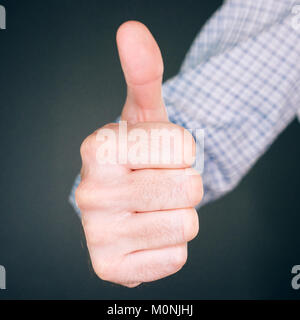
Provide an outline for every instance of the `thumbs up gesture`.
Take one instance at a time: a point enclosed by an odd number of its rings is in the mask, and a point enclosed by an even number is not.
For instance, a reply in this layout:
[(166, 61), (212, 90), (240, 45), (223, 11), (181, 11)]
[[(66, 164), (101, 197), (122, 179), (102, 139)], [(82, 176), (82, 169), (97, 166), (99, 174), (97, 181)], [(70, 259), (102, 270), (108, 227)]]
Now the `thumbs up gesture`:
[(198, 216), (194, 207), (200, 202), (203, 193), (201, 177), (196, 171), (190, 168), (193, 163), (195, 154), (195, 143), (189, 132), (183, 128), (169, 122), (162, 96), (161, 88), (163, 71), (163, 63), (159, 48), (149, 30), (140, 22), (130, 21), (122, 24), (117, 33), (117, 43), (121, 63), (127, 85), (127, 98), (122, 112), (120, 124), (108, 124), (96, 131), (84, 140), (81, 147), (82, 166), (81, 173), (81, 182), (76, 191), (76, 202), (82, 213), (82, 221), (89, 251), (94, 270), (101, 279), (133, 288), (143, 282), (154, 281), (172, 274), (181, 269), (187, 258), (187, 242), (193, 239), (198, 233)]

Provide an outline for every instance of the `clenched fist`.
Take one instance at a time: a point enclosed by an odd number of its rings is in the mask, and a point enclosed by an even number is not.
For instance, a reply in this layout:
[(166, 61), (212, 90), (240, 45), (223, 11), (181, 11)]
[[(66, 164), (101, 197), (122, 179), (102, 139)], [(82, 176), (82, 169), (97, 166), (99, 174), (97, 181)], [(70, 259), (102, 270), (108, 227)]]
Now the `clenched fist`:
[[(82, 213), (82, 221), (89, 251), (94, 270), (100, 278), (129, 287), (134, 287), (143, 282), (153, 281), (175, 273), (185, 264), (187, 257), (187, 242), (193, 239), (198, 233), (198, 216), (194, 207), (200, 202), (203, 193), (201, 176), (191, 167), (195, 154), (195, 143), (188, 131), (169, 122), (162, 97), (161, 88), (163, 65), (160, 50), (148, 29), (142, 23), (132, 21), (122, 24), (117, 33), (117, 43), (122, 67), (127, 84), (127, 98), (121, 116), (123, 127), (118, 124), (109, 124), (98, 130), (85, 139), (81, 147), (82, 167), (80, 184), (76, 191), (76, 202)], [(164, 144), (164, 136), (173, 137), (173, 144)]]

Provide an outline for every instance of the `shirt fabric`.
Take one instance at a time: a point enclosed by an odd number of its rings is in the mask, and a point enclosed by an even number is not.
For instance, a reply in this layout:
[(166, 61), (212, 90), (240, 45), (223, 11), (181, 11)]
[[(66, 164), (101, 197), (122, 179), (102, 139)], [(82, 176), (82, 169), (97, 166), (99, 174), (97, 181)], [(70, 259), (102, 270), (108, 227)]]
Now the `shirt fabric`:
[[(204, 26), (195, 39), (186, 57), (178, 74), (163, 84), (163, 94), (170, 121), (191, 130), (203, 129), (205, 134), (204, 153), (204, 170), (202, 174), (204, 189), (204, 196), (201, 205), (216, 199), (233, 189), (276, 138), (300, 112), (300, 5), (300, 1), (284, 0), (228, 0), (220, 7)], [(80, 176), (77, 176), (69, 198), (76, 211), (80, 213), (75, 201), (75, 191), (80, 181)]]

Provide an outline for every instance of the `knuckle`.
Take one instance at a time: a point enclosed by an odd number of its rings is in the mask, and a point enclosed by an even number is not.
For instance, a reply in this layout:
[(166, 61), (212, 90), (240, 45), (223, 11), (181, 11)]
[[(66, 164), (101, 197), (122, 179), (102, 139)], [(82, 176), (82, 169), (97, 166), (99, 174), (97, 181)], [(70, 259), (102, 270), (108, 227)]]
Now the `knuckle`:
[(191, 209), (193, 210), (188, 210), (188, 211), (184, 220), (184, 224), (183, 226), (184, 230), (183, 232), (185, 241), (190, 241), (196, 237), (199, 231), (199, 220), (197, 212), (195, 209)]
[(83, 182), (81, 182), (78, 186), (75, 192), (75, 199), (76, 203), (80, 210), (83, 210), (85, 206), (86, 200), (86, 193), (85, 191)]
[(183, 129), (183, 133), (187, 140), (191, 143), (194, 148), (196, 144), (196, 143), (194, 138), (190, 131), (184, 128)]
[(96, 230), (90, 229), (86, 226), (84, 227), (86, 240), (89, 245), (95, 245), (99, 244), (99, 239), (96, 232), (94, 231)]
[(101, 245), (105, 244), (107, 238), (106, 233), (102, 230), (103, 228), (100, 229), (99, 227), (99, 223), (95, 224), (97, 225), (87, 222), (84, 226), (85, 234), (87, 243), (90, 245), (94, 246), (97, 245)]
[(86, 180), (82, 180), (77, 188), (75, 192), (75, 197), (76, 203), (80, 210), (84, 211), (89, 210), (107, 208), (109, 207), (112, 201), (111, 199), (115, 193), (111, 190), (100, 184), (90, 181)]
[[(87, 210), (93, 207), (93, 200), (95, 196), (95, 188), (92, 188), (89, 183), (84, 180), (82, 180), (77, 188), (75, 192), (75, 198), (77, 205), (78, 206), (80, 210)], [(99, 196), (97, 191), (97, 198), (101, 197), (101, 192), (99, 192)]]
[(194, 138), (192, 134), (186, 129), (185, 128), (183, 132), (184, 140), (184, 147), (183, 151), (184, 159), (185, 164), (190, 166), (195, 162), (196, 152), (196, 143)]
[(89, 246), (95, 247), (100, 246), (112, 246), (115, 248), (114, 253), (118, 252), (122, 252), (126, 249), (126, 245), (122, 242), (123, 237), (122, 234), (124, 228), (128, 234), (129, 230), (126, 229), (127, 225), (124, 225), (124, 219), (117, 215), (111, 214), (111, 211), (101, 210), (103, 209), (98, 209), (95, 211), (85, 211), (82, 215), (84, 221), (83, 226), (85, 234), (86, 240)]
[(189, 176), (189, 180), (188, 184), (189, 186), (187, 189), (188, 193), (187, 196), (192, 207), (194, 207), (199, 204), (203, 197), (203, 185), (201, 175), (195, 170), (193, 170), (193, 174)]
[(177, 271), (181, 269), (185, 264), (187, 260), (187, 247), (185, 246), (179, 246), (177, 250), (176, 249), (172, 258), (172, 265), (173, 269)]
[[(101, 253), (99, 256), (98, 254), (92, 258), (92, 264), (95, 274), (101, 279), (105, 281), (109, 281), (115, 283), (122, 284), (122, 280), (126, 280), (125, 281), (125, 283), (129, 283), (129, 281), (126, 281), (128, 279), (123, 279), (122, 274), (123, 273), (119, 270), (122, 269), (122, 256), (121, 256), (114, 254), (115, 255), (105, 254)], [(106, 251), (104, 247), (103, 249), (105, 251)]]
[(95, 152), (95, 137), (93, 133), (92, 135), (91, 135), (84, 139), (80, 147), (80, 152), (82, 160), (85, 161), (90, 158), (94, 156)]
[(113, 279), (114, 272), (113, 271), (113, 266), (111, 262), (105, 259), (94, 260), (93, 263), (92, 261), (94, 271), (99, 278), (105, 281), (112, 281)]

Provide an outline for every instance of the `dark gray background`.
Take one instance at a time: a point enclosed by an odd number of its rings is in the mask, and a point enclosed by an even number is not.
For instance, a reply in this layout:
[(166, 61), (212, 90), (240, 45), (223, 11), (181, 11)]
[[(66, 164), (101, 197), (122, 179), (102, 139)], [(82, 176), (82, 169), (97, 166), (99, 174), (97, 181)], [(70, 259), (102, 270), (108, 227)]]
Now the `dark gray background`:
[(300, 125), (294, 121), (234, 192), (200, 211), (200, 234), (190, 245), (188, 263), (179, 273), (160, 281), (143, 285), (135, 289), (129, 289), (103, 282), (96, 277), (91, 268), (80, 222), (67, 201), (73, 179), (80, 168), (79, 146), (82, 140), (96, 128), (115, 119), (121, 110), (125, 95), (125, 87), (115, 45), (115, 33), (118, 26), (127, 19), (136, 19), (145, 23), (153, 33), (161, 48), (165, 63), (165, 78), (175, 75), (193, 39), (203, 24), (222, 1), (152, 1), (130, 0), (125, 1), (67, 0), (22, 1), (2, 0), (7, 10), (7, 30), (0, 32), (0, 89), (1, 167), (0, 264), (5, 266), (7, 271), (7, 291), (0, 291), (0, 299), (46, 299), (162, 299), (225, 299), (300, 298), (300, 292), (291, 288), (291, 267), (300, 263), (299, 143), (300, 137)]

